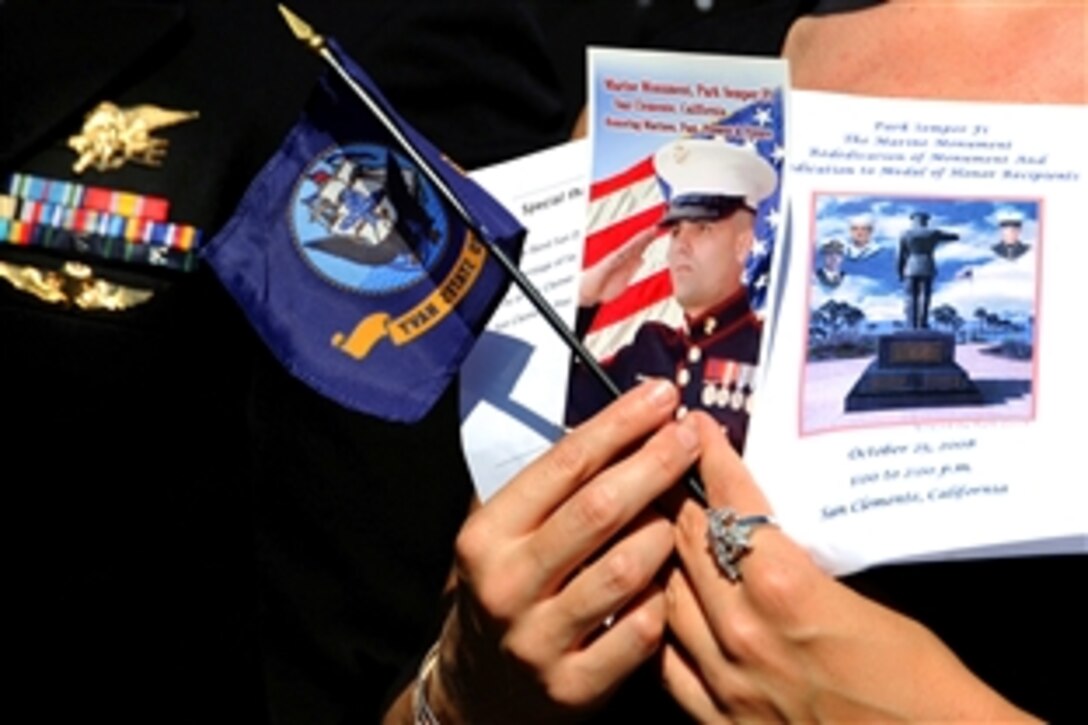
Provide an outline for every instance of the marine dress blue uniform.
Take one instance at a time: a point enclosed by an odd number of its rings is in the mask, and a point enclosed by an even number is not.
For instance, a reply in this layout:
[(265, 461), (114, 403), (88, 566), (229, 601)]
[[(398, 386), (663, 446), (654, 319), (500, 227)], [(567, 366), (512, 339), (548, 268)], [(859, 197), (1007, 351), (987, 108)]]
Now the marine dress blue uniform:
[[(620, 389), (626, 389), (649, 377), (672, 379), (681, 391), (681, 410), (704, 410), (722, 425), (737, 451), (742, 448), (748, 424), (750, 408), (755, 390), (754, 382), (762, 325), (749, 306), (746, 290), (742, 288), (715, 308), (698, 317), (687, 318), (679, 329), (657, 322), (649, 322), (641, 326), (632, 342), (603, 364)], [(597, 384), (588, 376), (576, 376), (574, 385), (580, 389), (573, 395), (580, 400), (594, 397), (590, 386)]]

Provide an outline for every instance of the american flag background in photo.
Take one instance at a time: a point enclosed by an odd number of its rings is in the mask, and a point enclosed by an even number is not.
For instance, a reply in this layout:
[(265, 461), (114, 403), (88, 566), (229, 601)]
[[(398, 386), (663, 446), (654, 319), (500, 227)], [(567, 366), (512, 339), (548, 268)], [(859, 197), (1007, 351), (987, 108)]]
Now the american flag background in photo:
[[(723, 136), (723, 142), (750, 146), (770, 162), (778, 173), (778, 188), (758, 207), (753, 247), (744, 275), (753, 310), (759, 315), (764, 311), (775, 242), (782, 219), (780, 203), (784, 154), (783, 96), (780, 89), (766, 100), (754, 102), (739, 109), (713, 128)], [(590, 188), (583, 267), (589, 268), (638, 232), (656, 223), (663, 215), (666, 201), (654, 173), (652, 156), (648, 156), (612, 176), (594, 181)], [(682, 323), (682, 312), (672, 297), (666, 262), (668, 232), (664, 230), (644, 251), (642, 264), (625, 291), (616, 298), (600, 306), (585, 336), (586, 347), (599, 359), (606, 359), (631, 340), (644, 321), (653, 319), (676, 327)]]

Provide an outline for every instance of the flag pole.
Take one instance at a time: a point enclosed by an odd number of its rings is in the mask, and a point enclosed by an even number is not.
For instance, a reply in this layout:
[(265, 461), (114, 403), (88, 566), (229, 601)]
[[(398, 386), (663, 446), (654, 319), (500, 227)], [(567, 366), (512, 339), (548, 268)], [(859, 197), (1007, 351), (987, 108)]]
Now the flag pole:
[[(508, 274), (519, 289), (574, 354), (588, 369), (613, 398), (618, 398), (622, 392), (596, 359), (563, 321), (521, 270), (480, 226), (437, 172), (405, 136), (389, 116), (370, 95), (346, 70), (326, 45), (324, 37), (284, 5), (279, 3), (278, 9), (295, 37), (319, 55), (337, 74), (392, 136), (401, 148), (436, 187), (474, 234), (487, 248)], [(687, 485), (702, 502), (707, 502), (705, 488), (694, 473), (688, 476)]]

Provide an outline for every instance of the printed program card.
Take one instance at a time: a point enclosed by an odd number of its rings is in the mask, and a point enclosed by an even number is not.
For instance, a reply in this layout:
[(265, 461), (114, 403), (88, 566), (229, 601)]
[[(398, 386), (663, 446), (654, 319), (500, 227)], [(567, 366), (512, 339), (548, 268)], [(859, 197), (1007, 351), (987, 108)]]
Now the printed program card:
[(841, 574), (886, 561), (1002, 549), (1086, 551), (1085, 499), (1088, 478), (1077, 458), (1088, 397), (1081, 342), (1084, 304), (1077, 299), (1088, 273), (1084, 216), (1088, 193), (1088, 154), (1081, 139), (1088, 124), (1088, 108), (892, 100), (796, 91), (791, 97), (792, 124), (788, 140), (791, 207), (789, 253), (773, 294), (781, 298), (770, 357), (746, 456), (789, 533), (809, 547), (828, 570)]
[[(461, 369), (462, 437), (466, 458), (480, 497), (485, 500), (563, 433), (563, 405), (571, 354), (565, 344), (519, 289), (513, 284)], [(519, 267), (568, 327), (574, 324), (578, 276), (582, 255), (588, 164), (588, 143), (577, 141), (472, 172), (472, 177), (505, 205), (528, 230)]]
[[(764, 320), (771, 315), (767, 295), (780, 228), (785, 150), (787, 67), (785, 61), (702, 54), (595, 48), (589, 50), (591, 170), (583, 270), (580, 278), (578, 327), (586, 346), (620, 389), (627, 389), (648, 377), (670, 378), (680, 390), (681, 410), (704, 410), (718, 422), (735, 447), (743, 449), (751, 412), (758, 402)], [(572, 367), (566, 421), (571, 426), (584, 420), (608, 402), (609, 397), (583, 364)]]

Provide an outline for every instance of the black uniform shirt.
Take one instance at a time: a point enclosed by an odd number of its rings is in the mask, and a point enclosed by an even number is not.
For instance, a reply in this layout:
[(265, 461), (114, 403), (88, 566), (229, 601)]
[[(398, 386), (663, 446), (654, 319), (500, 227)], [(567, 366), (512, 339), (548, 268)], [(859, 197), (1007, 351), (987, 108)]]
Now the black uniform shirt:
[[(123, 311), (89, 310), (44, 302), (0, 280), (0, 385), (4, 388), (3, 425), (10, 465), (34, 471), (30, 476), (5, 475), (20, 553), (8, 586), (20, 628), (11, 654), (22, 679), (11, 690), (34, 697), (38, 720), (66, 720), (69, 707), (81, 718), (106, 717), (112, 721), (183, 722), (211, 716), (240, 722), (254, 709), (255, 618), (245, 408), (253, 336), (237, 308), (208, 270), (178, 271), (0, 243), (0, 263), (56, 271), (72, 260), (88, 264), (97, 279), (153, 293), (148, 301)], [(135, 0), (5, 0), (0, 6), (0, 64), (5, 78), (0, 125), (0, 177), (21, 173), (163, 198), (170, 204), (168, 221), (195, 226), (209, 236), (228, 217), (246, 184), (290, 127), (316, 75), (318, 64), (288, 35), (274, 7), (262, 2)], [(117, 171), (73, 173), (68, 137), (79, 132), (85, 114), (101, 101), (200, 112), (199, 119), (154, 132), (170, 144), (160, 169), (128, 163)]]

